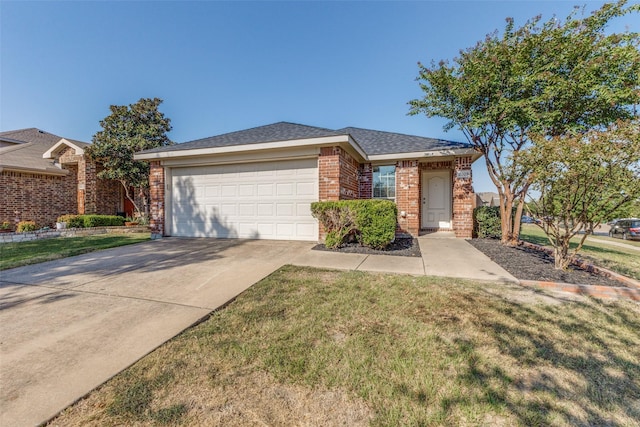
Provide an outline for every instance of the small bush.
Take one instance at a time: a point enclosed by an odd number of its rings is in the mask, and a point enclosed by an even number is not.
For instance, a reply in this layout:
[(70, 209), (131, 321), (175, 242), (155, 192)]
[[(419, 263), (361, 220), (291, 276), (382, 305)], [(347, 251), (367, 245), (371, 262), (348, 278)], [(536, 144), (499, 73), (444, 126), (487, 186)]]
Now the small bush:
[(37, 228), (37, 226), (35, 222), (30, 220), (25, 220), (27, 221), (21, 221), (18, 223), (17, 230), (18, 233), (35, 231)]
[(312, 204), (311, 208), (313, 216), (321, 222), (326, 232), (325, 245), (330, 248), (336, 248), (343, 244), (349, 236), (355, 236), (361, 244), (374, 248), (384, 248), (394, 240), (397, 220), (397, 209), (394, 202), (386, 200), (344, 200), (329, 202), (317, 202)]
[(482, 206), (475, 209), (474, 212), (474, 230), (477, 237), (482, 238), (500, 238), (502, 233), (501, 226), (501, 216), (499, 207)]

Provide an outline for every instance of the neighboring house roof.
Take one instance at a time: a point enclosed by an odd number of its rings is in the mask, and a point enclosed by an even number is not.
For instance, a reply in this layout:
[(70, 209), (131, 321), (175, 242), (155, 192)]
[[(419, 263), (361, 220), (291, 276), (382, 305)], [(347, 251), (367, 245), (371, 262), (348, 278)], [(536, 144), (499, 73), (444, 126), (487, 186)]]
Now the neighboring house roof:
[(10, 170), (57, 175), (67, 175), (69, 172), (55, 165), (53, 159), (49, 159), (43, 158), (43, 154), (63, 141), (71, 142), (78, 147), (85, 148), (88, 144), (80, 141), (66, 140), (59, 136), (34, 128), (30, 128), (19, 130), (0, 132), (0, 141), (10, 142), (12, 144), (0, 148), (0, 171), (5, 170)]
[(382, 160), (388, 158), (403, 158), (403, 154), (409, 154), (413, 157), (420, 157), (428, 153), (432, 155), (445, 155), (460, 151), (473, 152), (473, 146), (468, 144), (410, 135), (350, 127), (334, 130), (285, 122), (279, 122), (273, 124), (196, 140), (179, 144), (141, 151), (135, 155), (139, 159), (150, 159), (170, 156), (170, 152), (180, 157), (181, 153), (192, 149), (192, 155), (222, 153), (224, 148), (234, 147), (239, 149), (245, 146), (247, 150), (277, 148), (283, 147), (276, 142), (288, 147), (300, 145), (323, 144), (328, 145), (340, 143), (345, 144), (365, 158), (372, 160)]
[(497, 193), (493, 192), (478, 192), (480, 193), (476, 193), (476, 194), (481, 200), (484, 206), (499, 206), (499, 196)]

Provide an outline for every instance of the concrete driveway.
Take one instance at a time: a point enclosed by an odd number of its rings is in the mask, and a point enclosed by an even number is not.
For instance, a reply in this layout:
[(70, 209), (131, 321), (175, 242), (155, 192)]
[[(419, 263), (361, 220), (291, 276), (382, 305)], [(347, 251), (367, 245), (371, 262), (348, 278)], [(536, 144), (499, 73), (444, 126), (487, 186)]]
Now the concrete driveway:
[(168, 238), (0, 272), (0, 426), (36, 425), (47, 420), (71, 403), (230, 300), (259, 280), (291, 260), (292, 254), (307, 251), (313, 244), (306, 242)]

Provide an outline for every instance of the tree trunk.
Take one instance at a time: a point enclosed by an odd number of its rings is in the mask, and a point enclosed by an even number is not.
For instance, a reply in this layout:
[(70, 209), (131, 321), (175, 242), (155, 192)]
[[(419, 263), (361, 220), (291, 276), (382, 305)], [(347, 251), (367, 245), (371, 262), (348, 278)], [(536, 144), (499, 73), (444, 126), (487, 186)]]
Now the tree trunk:
[(554, 265), (556, 269), (565, 270), (568, 268), (571, 261), (571, 256), (569, 256), (569, 239), (563, 238), (559, 240), (559, 244), (554, 247)]

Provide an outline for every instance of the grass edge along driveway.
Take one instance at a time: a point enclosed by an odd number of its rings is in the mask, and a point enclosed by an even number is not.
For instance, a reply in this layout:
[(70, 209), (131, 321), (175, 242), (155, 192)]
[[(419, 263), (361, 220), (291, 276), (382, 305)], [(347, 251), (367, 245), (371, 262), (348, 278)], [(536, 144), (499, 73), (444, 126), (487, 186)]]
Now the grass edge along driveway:
[(640, 417), (640, 305), (627, 301), (601, 301), (580, 297), (571, 301), (511, 285), (479, 283), (450, 279), (331, 271), (285, 266), (249, 289), (228, 306), (212, 315), (210, 319), (182, 333), (71, 407), (49, 425), (154, 425), (158, 424), (213, 425), (289, 425), (294, 424), (345, 425), (633, 425)]
[(43, 239), (21, 242), (0, 244), (0, 270), (38, 263), (120, 246), (138, 243), (150, 240), (150, 233), (105, 234), (81, 237), (57, 238)]

